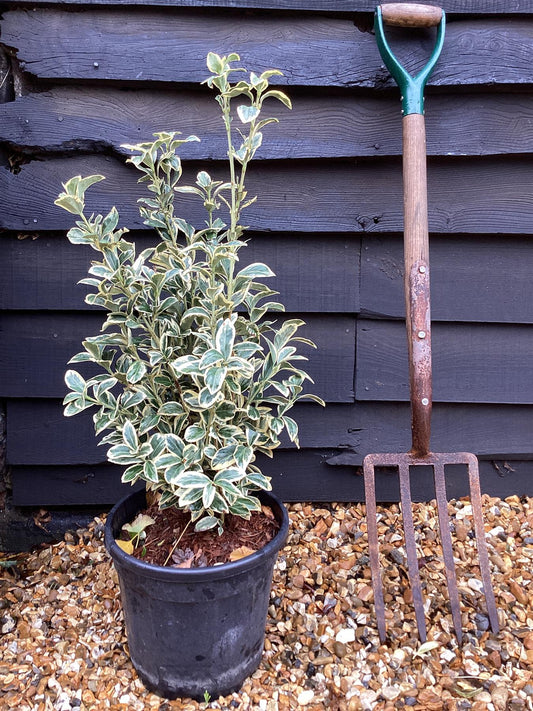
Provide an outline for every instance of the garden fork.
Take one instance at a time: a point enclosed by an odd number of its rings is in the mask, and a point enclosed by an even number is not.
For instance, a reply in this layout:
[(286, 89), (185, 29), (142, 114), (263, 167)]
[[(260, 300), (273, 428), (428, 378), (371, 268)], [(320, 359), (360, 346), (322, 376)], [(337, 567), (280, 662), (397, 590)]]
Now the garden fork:
[[(426, 465), (433, 466), (438, 517), (448, 591), (454, 628), (458, 641), (463, 641), (459, 597), (453, 554), (445, 482), (445, 466), (452, 464), (464, 464), (468, 470), (474, 526), (483, 587), (490, 624), (493, 631), (498, 632), (498, 617), (490, 574), (490, 568), (483, 521), (478, 462), (474, 454), (461, 452), (451, 453), (434, 453), (430, 451), (430, 438), (432, 395), (431, 338), (425, 130), (423, 110), (423, 95), (426, 82), (438, 58), (444, 41), (445, 13), (438, 7), (406, 3), (378, 5), (375, 17), (375, 35), (382, 58), (401, 90), (403, 139), (404, 227), (404, 281), (409, 362), (412, 429), (412, 449), (407, 453), (368, 454), (363, 461), (370, 561), (378, 631), (382, 643), (386, 637), (384, 598), (380, 573), (375, 484), (375, 467), (392, 467), (398, 470), (408, 572), (419, 636), (423, 643), (426, 639), (426, 627), (412, 513), (410, 485), (410, 467)], [(426, 66), (414, 77), (402, 66), (392, 52), (384, 33), (384, 24), (405, 27), (437, 27), (435, 47)]]

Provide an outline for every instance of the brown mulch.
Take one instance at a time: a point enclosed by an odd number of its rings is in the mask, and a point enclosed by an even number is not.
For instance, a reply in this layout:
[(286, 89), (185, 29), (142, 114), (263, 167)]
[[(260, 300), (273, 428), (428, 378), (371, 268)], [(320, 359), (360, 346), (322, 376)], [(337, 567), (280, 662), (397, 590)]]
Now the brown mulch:
[(297, 709), (343, 711), (413, 709), (420, 711), (525, 711), (533, 709), (533, 499), (514, 496), (504, 500), (484, 496), (484, 518), (501, 631), (493, 635), (489, 627), (480, 586), (470, 504), (465, 500), (450, 502), (449, 508), (458, 573), (464, 634), (461, 647), (455, 638), (448, 607), (434, 503), (413, 505), (425, 598), (429, 645), (419, 644), (407, 580), (399, 506), (378, 507), (389, 639), (385, 645), (380, 644), (375, 623), (370, 582), (364, 505), (290, 505), (291, 528), (288, 543), (279, 556), (274, 573), (262, 664), (237, 694), (203, 703), (187, 700), (165, 701), (145, 690), (129, 660), (116, 576), (103, 546), (103, 518), (97, 518), (89, 528), (69, 535), (61, 542), (26, 555), (0, 557), (0, 708), (33, 711), (109, 710), (114, 711), (193, 711), (204, 708), (269, 711)]
[(233, 515), (226, 515), (223, 534), (219, 535), (216, 529), (202, 532), (195, 532), (188, 513), (174, 508), (159, 509), (156, 503), (142, 512), (154, 520), (154, 524), (147, 527), (145, 540), (134, 550), (135, 557), (151, 564), (187, 567), (203, 567), (228, 562), (233, 559), (238, 559), (240, 552), (249, 553), (261, 549), (274, 537), (279, 525), (269, 507), (263, 507), (261, 512), (254, 512), (248, 521)]

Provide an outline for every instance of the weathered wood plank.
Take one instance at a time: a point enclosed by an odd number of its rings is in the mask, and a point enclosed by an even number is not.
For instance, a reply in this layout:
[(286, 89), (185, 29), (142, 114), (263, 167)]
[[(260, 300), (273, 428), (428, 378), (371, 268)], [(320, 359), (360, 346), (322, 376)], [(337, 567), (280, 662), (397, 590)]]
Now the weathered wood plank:
[[(269, 282), (277, 291), (289, 312), (356, 313), (361, 309), (364, 315), (379, 318), (404, 318), (402, 275), (402, 236), (364, 237), (361, 265), (361, 305), (358, 291), (359, 241), (340, 235), (250, 235), (249, 245), (241, 254), (242, 265), (257, 261), (267, 262), (278, 276)], [(530, 240), (512, 237), (471, 240), (466, 237), (448, 237), (431, 239), (431, 259), (432, 317), (434, 321), (525, 323), (533, 323), (533, 286), (530, 276), (533, 270), (533, 247)], [(73, 246), (61, 236), (44, 235), (36, 239), (7, 236), (0, 239), (0, 263), (5, 264), (4, 277), (0, 282), (0, 308), (10, 310), (94, 310), (82, 301), (87, 288), (76, 283), (84, 277), (95, 252), (87, 248)], [(139, 251), (151, 243), (149, 236), (136, 236)]]
[[(131, 490), (130, 486), (120, 484), (120, 468), (108, 465), (97, 465), (93, 467), (16, 467), (12, 468), (13, 499), (16, 506), (66, 506), (99, 504), (111, 505)], [(277, 452), (274, 459), (262, 458), (261, 464), (264, 473), (273, 478), (274, 491), (286, 501), (296, 501), (308, 499), (322, 500), (343, 499), (362, 500), (362, 477), (358, 476), (354, 468), (342, 467), (330, 468), (324, 462), (324, 453), (302, 450), (298, 452)], [(389, 483), (386, 479), (384, 487), (380, 487), (384, 497), (391, 496)]]
[[(27, 400), (8, 400), (6, 406), (9, 431), (7, 454), (9, 463), (15, 465), (40, 465), (44, 462), (55, 465), (98, 464), (106, 461), (106, 447), (97, 445), (92, 419), (92, 411), (87, 411), (75, 417), (64, 418), (61, 400), (29, 399)], [(341, 444), (345, 444), (345, 433), (347, 433), (347, 414), (344, 408), (332, 404), (327, 410), (314, 403), (297, 405), (292, 411), (300, 424), (300, 442), (302, 447), (337, 447)], [(296, 447), (285, 437), (283, 443), (285, 448)]]
[[(68, 506), (95, 505), (110, 506), (132, 489), (120, 483), (120, 469), (107, 465), (98, 465), (94, 467), (12, 467), (13, 501), (18, 506)], [(272, 460), (261, 461), (264, 473), (272, 477), (273, 491), (286, 502), (312, 501), (319, 502), (364, 502), (363, 476), (353, 467), (329, 467), (325, 462), (327, 452), (308, 450), (295, 451), (278, 451)], [(533, 492), (533, 463), (529, 461), (480, 462), (480, 475), (482, 491), (492, 496), (506, 497), (514, 494), (531, 496)], [(430, 470), (421, 467), (412, 471), (411, 484), (414, 501), (428, 501), (434, 498), (433, 478)], [(379, 502), (399, 501), (398, 477), (393, 473), (378, 471), (376, 475), (376, 495)], [(450, 499), (468, 496), (468, 481), (464, 467), (447, 468), (447, 492)]]
[[(61, 397), (66, 393), (63, 377), (69, 359), (80, 350), (82, 341), (86, 336), (98, 334), (102, 317), (98, 312), (72, 313), (54, 312), (50, 313), (7, 312), (0, 317), (0, 371), (3, 375), (0, 385), (0, 397)], [(316, 384), (309, 389), (328, 401), (353, 402), (353, 392), (355, 317), (340, 314), (324, 316), (309, 314), (305, 318), (306, 326), (302, 328), (302, 335), (312, 339), (317, 345), (317, 351), (302, 344), (301, 353), (310, 357), (306, 368)]]
[[(375, 0), (131, 0), (128, 4), (133, 6), (162, 7), (206, 8), (217, 9), (223, 8), (232, 9), (259, 9), (274, 10), (287, 13), (296, 11), (315, 12), (322, 14), (345, 15), (351, 17), (356, 13), (373, 13), (376, 5)], [(439, 5), (448, 13), (473, 15), (492, 14), (533, 14), (533, 8), (529, 0), (440, 0)], [(7, 0), (4, 4), (8, 7), (43, 6), (87, 5), (87, 0)], [(123, 0), (91, 0), (91, 5), (116, 6), (123, 4)]]
[[(41, 467), (14, 467), (13, 494), (13, 505), (18, 506), (48, 506), (105, 505), (114, 503), (131, 491), (131, 487), (120, 482), (120, 468), (112, 465), (56, 467), (46, 465)], [(140, 488), (139, 484), (134, 488)]]
[[(530, 326), (479, 324), (437, 324), (433, 328), (432, 338), (433, 354), (433, 401), (452, 402), (533, 404), (533, 330)], [(356, 396), (358, 400), (376, 400), (403, 401), (409, 399), (409, 388), (405, 326), (400, 322), (360, 320), (357, 327)]]
[[(34, 11), (16, 10), (5, 13), (2, 31), (3, 43), (16, 49), (24, 70), (39, 78), (177, 82), (200, 82), (206, 78), (205, 57), (210, 50), (223, 54), (235, 51), (241, 55), (243, 64), (255, 70), (277, 67), (286, 75), (277, 82), (295, 84), (339, 85), (373, 81), (368, 72), (371, 63), (366, 57), (365, 70), (356, 71), (366, 53), (361, 51), (361, 43), (370, 47), (372, 38), (363, 36), (352, 22), (330, 18), (293, 17), (289, 24), (285, 17), (272, 15), (250, 16), (240, 13), (208, 14), (185, 10), (175, 12), (147, 10), (141, 14), (112, 8), (104, 14), (94, 9), (66, 13), (53, 9), (38, 9)], [(373, 75), (379, 67), (377, 51), (374, 46), (374, 58)]]
[[(373, 34), (359, 30), (351, 21), (337, 18), (293, 15), (289, 23), (284, 15), (266, 14), (251, 16), (238, 13), (208, 14), (192, 10), (158, 11), (151, 9), (141, 14), (121, 9), (111, 9), (105, 13), (95, 9), (86, 9), (82, 12), (67, 12), (49, 8), (8, 11), (3, 17), (2, 42), (17, 51), (23, 70), (40, 79), (181, 82), (200, 82), (206, 77), (205, 58), (209, 50), (224, 54), (234, 51), (240, 53), (244, 65), (257, 70), (278, 67), (285, 74), (276, 81), (292, 85), (381, 87), (394, 86), (381, 62)], [(448, 26), (447, 36), (441, 59), (430, 79), (430, 84), (440, 86), (498, 84), (530, 84), (533, 80), (533, 69), (530, 60), (532, 26), (526, 22), (499, 18), (451, 22)], [(407, 44), (409, 56), (426, 56), (434, 40), (410, 34)]]
[[(433, 450), (439, 452), (470, 451), (484, 459), (533, 459), (533, 448), (531, 444), (531, 427), (532, 407), (523, 405), (435, 403), (433, 407), (431, 445)], [(365, 455), (374, 452), (407, 452), (411, 447), (411, 420), (409, 404), (396, 402), (358, 402), (351, 406), (346, 405), (330, 406), (316, 416), (325, 417), (334, 406), (338, 412), (335, 424), (339, 450), (326, 461), (333, 466), (361, 466)]]
[[(217, 106), (210, 93), (195, 91), (174, 92), (145, 90), (127, 91), (102, 86), (81, 88), (64, 86), (46, 92), (30, 94), (0, 106), (0, 139), (28, 153), (42, 153), (86, 151), (91, 152), (114, 151), (123, 154), (129, 153), (121, 145), (146, 140), (155, 132), (161, 130), (180, 130), (184, 135), (197, 134), (203, 139), (183, 146), (183, 158), (191, 160), (224, 159), (227, 151), (226, 141)], [(281, 124), (264, 128), (265, 140), (256, 155), (257, 159), (332, 158), (401, 155), (400, 105), (397, 96), (363, 97), (340, 91), (333, 95), (299, 93), (294, 96), (292, 112), (273, 102), (268, 111), (281, 119)], [(429, 155), (484, 155), (533, 152), (533, 110), (529, 95), (476, 94), (462, 97), (434, 94), (426, 102), (427, 150)]]
[[(520, 238), (488, 238), (473, 241), (465, 237), (448, 236), (444, 238), (437, 237), (430, 240), (432, 320), (474, 322), (533, 323), (533, 244), (531, 240)], [(361, 310), (364, 315), (387, 318), (405, 318), (403, 286), (403, 242), (401, 237), (364, 237), (361, 264)]]
[[(267, 263), (277, 276), (268, 280), (269, 285), (280, 293), (280, 298), (289, 312), (342, 313), (356, 313), (359, 309), (359, 266), (360, 240), (336, 235), (248, 235), (249, 243), (240, 253), (241, 266), (258, 261)], [(86, 276), (90, 263), (96, 256), (92, 249), (70, 244), (63, 236), (43, 236), (37, 239), (28, 238), (23, 240), (11, 236), (0, 239), (0, 263), (4, 265), (4, 277), (0, 282), (0, 308), (11, 310), (95, 310), (85, 304), (83, 296), (92, 289), (76, 283)], [(138, 252), (154, 243), (148, 236), (141, 235), (136, 238)]]
[[(326, 461), (335, 466), (361, 466), (364, 455), (373, 452), (407, 452), (411, 445), (410, 414), (409, 405), (405, 403), (358, 402), (354, 404), (328, 404), (325, 409), (313, 403), (298, 405), (291, 411), (300, 428), (300, 442), (303, 449), (331, 450)], [(60, 400), (9, 400), (6, 405), (8, 426), (7, 449), (8, 463), (13, 466), (38, 466), (44, 463), (56, 466), (77, 465), (94, 465), (104, 463), (106, 448), (97, 446), (93, 431), (92, 414), (87, 412), (75, 417), (65, 418)], [(531, 432), (532, 408), (528, 406), (506, 405), (475, 405), (436, 403), (434, 407), (432, 446), (435, 451), (474, 451), (479, 457), (495, 459), (533, 459)], [(283, 449), (293, 448), (286, 438), (283, 442)]]
[[(355, 165), (351, 162), (264, 163), (250, 170), (248, 189), (250, 195), (259, 195), (258, 201), (246, 211), (246, 221), (253, 230), (304, 232), (401, 232), (403, 221), (400, 159), (386, 161), (362, 161)], [(533, 222), (533, 175), (529, 161), (518, 158), (481, 160), (457, 159), (429, 162), (429, 191), (430, 231), (444, 233), (503, 234), (530, 233)], [(92, 187), (86, 200), (90, 210), (107, 211), (115, 203), (119, 208), (122, 223), (132, 229), (146, 229), (138, 215), (136, 201), (146, 190), (137, 184), (138, 171), (109, 157), (88, 156), (35, 161), (23, 166), (18, 175), (0, 168), (0, 228), (25, 232), (64, 229), (73, 225), (70, 215), (52, 204), (61, 189), (61, 183), (73, 175), (99, 173), (107, 176), (106, 180)], [(195, 224), (204, 224), (203, 206), (186, 196), (180, 196), (176, 210)], [(217, 164), (208, 167), (214, 177), (225, 177), (225, 171)], [(191, 166), (183, 181), (190, 182), (195, 174)]]

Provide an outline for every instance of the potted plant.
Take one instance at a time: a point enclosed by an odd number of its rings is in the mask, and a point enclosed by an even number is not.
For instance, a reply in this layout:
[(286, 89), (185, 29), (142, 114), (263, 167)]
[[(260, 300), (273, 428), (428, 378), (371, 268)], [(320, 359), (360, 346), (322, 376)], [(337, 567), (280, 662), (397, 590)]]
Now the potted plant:
[[(178, 133), (156, 133), (153, 141), (132, 146), (129, 162), (139, 170), (150, 193), (139, 201), (142, 219), (158, 236), (157, 244), (137, 254), (135, 244), (127, 240), (115, 207), (106, 215), (85, 215), (85, 191), (104, 176), (72, 177), (55, 203), (79, 218), (67, 236), (72, 243), (89, 245), (101, 255), (82, 282), (96, 289), (85, 300), (108, 311), (101, 333), (83, 341), (84, 350), (70, 362), (96, 364), (100, 372), (84, 377), (74, 369), (66, 372), (65, 415), (71, 416), (93, 406), (95, 432), (108, 447), (108, 461), (125, 466), (122, 482), (144, 482), (147, 489), (129, 495), (110, 511), (106, 525), (106, 544), (119, 575), (130, 656), (145, 686), (167, 698), (226, 694), (238, 688), (260, 662), (272, 572), (278, 551), (285, 543), (289, 524), (286, 509), (270, 492), (271, 483), (254, 462), (258, 452), (272, 456), (283, 430), (298, 445), (298, 425), (287, 413), (297, 400), (308, 397), (323, 404), (318, 397), (303, 392), (304, 381), (311, 379), (300, 367), (295, 343), (307, 341), (296, 334), (303, 321), (292, 319), (273, 322), (267, 314), (284, 309), (263, 280), (274, 275), (262, 262), (240, 268), (238, 254), (245, 245), (241, 214), (256, 199), (248, 197), (244, 183), (247, 169), (263, 139), (262, 128), (277, 119), (262, 117), (263, 101), (274, 98), (290, 108), (288, 96), (268, 85), (276, 70), (243, 76), (244, 70), (233, 66), (240, 58), (235, 54), (224, 57), (209, 53), (207, 85), (216, 91), (227, 138), (229, 179), (220, 182), (201, 170), (193, 186), (181, 186), (182, 165), (176, 149), (197, 137), (180, 138)], [(179, 510), (187, 520), (183, 528), (216, 541), (230, 525), (257, 517), (271, 517), (275, 536), (257, 551), (241, 547), (235, 559), (219, 565), (201, 565), (201, 557), (179, 547), (184, 531), (171, 530), (169, 565), (153, 564), (142, 556), (153, 519), (144, 514), (148, 499), (155, 499), (160, 516)], [(206, 218), (204, 226), (194, 226), (173, 213), (176, 194), (191, 195), (204, 203)], [(124, 527), (138, 546), (134, 556), (119, 538)]]

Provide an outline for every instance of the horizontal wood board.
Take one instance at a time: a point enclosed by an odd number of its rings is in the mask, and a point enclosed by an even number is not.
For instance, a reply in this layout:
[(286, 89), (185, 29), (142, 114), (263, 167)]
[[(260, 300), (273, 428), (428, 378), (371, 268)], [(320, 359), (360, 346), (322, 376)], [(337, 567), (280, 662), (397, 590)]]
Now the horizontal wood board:
[[(100, 504), (110, 506), (131, 491), (131, 486), (120, 484), (120, 469), (107, 465), (92, 467), (12, 467), (13, 503), (18, 506), (76, 506)], [(272, 478), (274, 492), (285, 502), (305, 501), (326, 502), (336, 501), (353, 502), (364, 501), (363, 478), (359, 469), (352, 467), (328, 467), (326, 460), (329, 452), (302, 450), (298, 452), (277, 451), (273, 460), (261, 461), (262, 470)], [(520, 495), (531, 495), (533, 491), (533, 462), (480, 461), (480, 479), (483, 493), (504, 498), (512, 491)], [(413, 501), (428, 501), (434, 498), (433, 476), (429, 467), (414, 468), (411, 477)], [(376, 475), (376, 494), (378, 502), (390, 502), (399, 500), (398, 475), (392, 472), (378, 471)], [(463, 466), (447, 467), (446, 476), (448, 498), (458, 498), (468, 495), (468, 476)]]
[[(454, 324), (436, 323), (432, 330), (433, 376), (433, 398), (435, 402), (453, 402), (533, 404), (533, 329), (527, 326), (483, 324)], [(409, 400), (409, 381), (405, 327), (401, 322), (359, 320), (357, 328), (356, 385), (356, 400), (396, 401)]]
[[(360, 240), (349, 238), (345, 235), (257, 235), (247, 234), (248, 246), (240, 250), (239, 268), (258, 261), (268, 264), (277, 276), (264, 281), (273, 289), (279, 291), (279, 297), (288, 312), (309, 313), (355, 313), (359, 311), (359, 272)], [(0, 263), (6, 265), (0, 285), (0, 308), (10, 310), (99, 310), (84, 303), (84, 295), (94, 290), (76, 282), (86, 277), (90, 263), (99, 256), (89, 247), (71, 244), (64, 236), (44, 236), (35, 238), (34, 234), (22, 240), (13, 235), (0, 238)], [(145, 235), (134, 237), (138, 253), (156, 241)]]
[[(0, 371), (4, 375), (0, 384), (0, 397), (62, 397), (67, 393), (63, 379), (68, 360), (81, 349), (81, 343), (84, 338), (99, 333), (102, 317), (98, 312), (74, 313), (42, 313), (37, 315), (26, 312), (7, 312), (0, 316)], [(323, 318), (309, 313), (300, 335), (313, 339), (317, 346), (316, 351), (303, 344), (298, 351), (310, 358), (306, 368), (316, 384), (308, 389), (331, 402), (352, 402), (355, 344), (355, 320), (354, 316), (337, 314)], [(93, 364), (79, 364), (79, 371), (88, 374), (87, 366)], [(280, 322), (284, 316), (274, 315)]]
[[(375, 0), (130, 0), (127, 5), (142, 7), (175, 7), (219, 9), (258, 9), (275, 10), (288, 13), (296, 11), (301, 12), (316, 12), (322, 14), (343, 14), (351, 17), (356, 13), (373, 13), (376, 5)], [(442, 0), (438, 3), (447, 13), (475, 15), (492, 14), (533, 14), (533, 9), (530, 0)], [(87, 5), (89, 0), (7, 0), (3, 3), (6, 7), (43, 6), (58, 6), (63, 7), (67, 4), (72, 6)], [(123, 4), (123, 0), (90, 0), (92, 6), (119, 6)], [(423, 0), (422, 4), (435, 4)]]
[(113, 504), (131, 491), (130, 485), (125, 485), (120, 482), (121, 468), (106, 464), (98, 466), (77, 465), (73, 467), (55, 467), (46, 465), (41, 467), (14, 467), (12, 498), (13, 505), (21, 507), (40, 506), (65, 506), (102, 505)]
[[(329, 404), (324, 408), (314, 403), (300, 403), (290, 412), (299, 423), (301, 446), (305, 449), (331, 450), (327, 463), (336, 466), (360, 466), (365, 455), (372, 452), (401, 452), (410, 449), (410, 411), (407, 403), (358, 402), (354, 404)], [(8, 462), (13, 466), (36, 466), (44, 463), (57, 466), (102, 464), (106, 459), (106, 447), (97, 445), (92, 420), (92, 410), (73, 417), (65, 418), (60, 400), (29, 400), (8, 400), (6, 404), (8, 429), (7, 440)], [(533, 459), (531, 444), (533, 433), (533, 410), (532, 406), (447, 404), (435, 403), (432, 420), (432, 448), (436, 451), (471, 451), (483, 458)], [(284, 449), (294, 448), (285, 436), (282, 443)]]
[[(403, 275), (403, 239), (399, 236), (363, 236), (360, 289), (359, 297), (360, 239), (342, 235), (259, 234), (249, 234), (249, 244), (241, 253), (241, 266), (257, 261), (265, 261), (278, 276), (267, 281), (279, 294), (288, 311), (306, 313), (358, 313), (373, 318), (404, 318)], [(434, 321), (513, 323), (533, 323), (533, 241), (529, 238), (512, 236), (476, 238), (465, 236), (433, 237), (430, 242), (432, 317)], [(84, 293), (91, 290), (76, 283), (84, 277), (95, 254), (91, 248), (70, 244), (63, 235), (46, 235), (21, 239), (13, 235), (0, 238), (0, 263), (6, 265), (0, 285), (0, 308), (8, 310), (96, 310), (83, 302)], [(145, 235), (133, 236), (140, 251), (153, 242)]]
[[(159, 130), (179, 130), (185, 135), (198, 135), (203, 140), (183, 145), (182, 158), (190, 160), (220, 160), (225, 158), (227, 147), (218, 107), (211, 92), (183, 91), (124, 90), (103, 86), (81, 88), (63, 85), (46, 92), (29, 94), (0, 106), (0, 140), (31, 154), (112, 151), (129, 156), (129, 150), (120, 146), (146, 140)], [(256, 155), (257, 160), (268, 159), (331, 158), (392, 156), (401, 154), (401, 121), (399, 92), (390, 95), (356, 96), (350, 90), (327, 95), (306, 90), (290, 92), (294, 108), (290, 111), (273, 101), (265, 105), (265, 113), (280, 118), (280, 123), (264, 128), (264, 140)], [(433, 94), (426, 101), (427, 153), (432, 156), (520, 154), (533, 151), (533, 110), (529, 94), (509, 94), (482, 93), (462, 96)]]
[[(472, 239), (467, 235), (430, 238), (431, 290), (431, 314), (434, 321), (522, 323), (533, 323), (533, 239), (521, 237), (492, 237)], [(403, 283), (403, 240), (401, 236), (364, 236), (363, 240), (361, 262), (361, 312), (370, 318), (405, 318)]]
[[(356, 164), (346, 161), (331, 163), (315, 161), (307, 162), (267, 163), (250, 169), (247, 188), (250, 195), (259, 195), (259, 200), (246, 211), (245, 218), (248, 225), (256, 231), (327, 232), (395, 232), (403, 229), (401, 166), (399, 158), (380, 161), (362, 161)], [(431, 231), (440, 233), (505, 234), (530, 233), (533, 225), (533, 173), (530, 162), (519, 158), (493, 159), (456, 158), (429, 162), (429, 223)], [(62, 188), (60, 184), (74, 175), (104, 174), (107, 179), (91, 188), (87, 195), (88, 210), (108, 211), (114, 203), (119, 208), (122, 224), (132, 229), (146, 229), (137, 212), (136, 199), (147, 191), (137, 184), (138, 171), (110, 157), (92, 155), (84, 157), (60, 158), (28, 163), (17, 175), (0, 168), (0, 229), (27, 232), (67, 229), (73, 225), (72, 216), (52, 204)], [(204, 224), (203, 206), (184, 195), (176, 203), (176, 212), (196, 225)], [(208, 167), (214, 177), (226, 177), (225, 167), (216, 164)], [(194, 182), (195, 171), (192, 165), (182, 180), (186, 183)]]
[[(272, 13), (253, 15), (226, 12), (218, 15), (183, 9), (160, 12), (150, 9), (141, 14), (122, 9), (110, 9), (104, 13), (94, 7), (77, 12), (35, 8), (31, 10), (20, 9), (5, 12), (2, 27), (2, 43), (16, 51), (23, 70), (40, 79), (94, 81), (106, 80), (128, 82), (200, 82), (206, 78), (205, 57), (210, 50), (223, 54), (238, 52), (245, 66), (260, 71), (274, 67), (282, 70), (284, 76), (275, 80), (281, 84), (308, 86), (355, 86), (369, 88), (391, 87), (393, 83), (383, 65), (372, 33), (360, 31), (352, 21), (337, 18), (293, 15), (288, 23), (286, 17)], [(435, 86), (532, 84), (533, 74), (530, 53), (533, 24), (524, 19), (483, 19), (450, 21), (441, 58), (428, 83)], [(418, 43), (421, 56), (428, 56), (435, 41), (430, 33), (423, 33), (421, 39), (411, 33), (408, 44), (408, 57), (414, 56), (414, 45)], [(401, 46), (395, 52), (402, 58)]]

